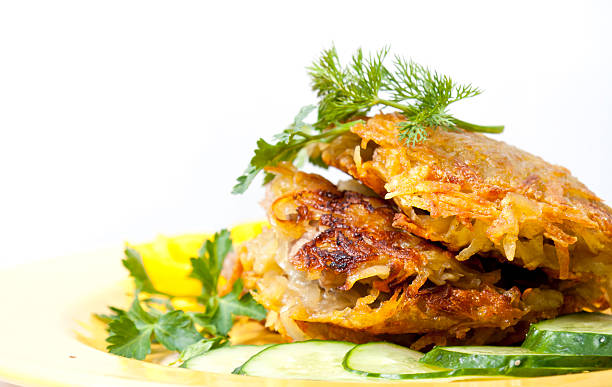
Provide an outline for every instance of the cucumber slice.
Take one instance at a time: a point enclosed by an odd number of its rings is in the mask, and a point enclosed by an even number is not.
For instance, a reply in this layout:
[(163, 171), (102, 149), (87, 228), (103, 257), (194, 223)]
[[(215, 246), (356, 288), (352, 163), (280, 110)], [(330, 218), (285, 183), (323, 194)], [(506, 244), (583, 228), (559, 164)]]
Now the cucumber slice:
[(531, 325), (528, 335), (522, 346), (537, 352), (588, 355), (612, 356), (612, 316), (599, 313), (588, 313), (584, 312), (565, 316)]
[(436, 347), (421, 358), (421, 362), (434, 366), (457, 369), (464, 368), (501, 368), (505, 367), (542, 368), (572, 368), (588, 370), (612, 368), (612, 357), (606, 356), (591, 356), (564, 354), (549, 354), (537, 353), (526, 348), (516, 347), (468, 346), (452, 346), (448, 347)]
[(354, 374), (345, 370), (342, 365), (345, 354), (356, 345), (352, 343), (333, 341), (310, 340), (301, 342), (274, 345), (258, 353), (252, 357), (238, 369), (234, 373), (246, 375), (292, 379), (329, 380), (371, 380), (366, 377)]
[(215, 349), (190, 359), (184, 362), (181, 367), (201, 371), (230, 374), (234, 370), (245, 362), (254, 355), (271, 346), (272, 345), (239, 345), (237, 346), (231, 346)]
[(406, 374), (434, 373), (449, 370), (444, 368), (433, 366), (418, 362), (423, 354), (395, 344), (380, 342), (374, 342), (356, 346), (348, 352), (343, 362), (346, 369), (355, 373), (373, 377), (388, 377), (389, 375)]
[(422, 354), (395, 344), (385, 343), (370, 343), (356, 346), (348, 352), (342, 365), (349, 371), (364, 376), (388, 379), (416, 380), (431, 379), (469, 379), (483, 377), (487, 378), (509, 376), (531, 377), (536, 376), (556, 375), (570, 373), (584, 372), (584, 369), (559, 368), (521, 368), (517, 367), (477, 368), (447, 369), (419, 362)]

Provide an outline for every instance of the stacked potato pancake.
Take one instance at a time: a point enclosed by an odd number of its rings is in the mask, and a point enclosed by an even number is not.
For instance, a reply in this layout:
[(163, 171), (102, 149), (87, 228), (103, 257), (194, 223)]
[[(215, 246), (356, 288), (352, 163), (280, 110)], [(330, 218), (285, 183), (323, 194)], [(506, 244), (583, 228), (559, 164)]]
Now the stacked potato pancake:
[(311, 338), (342, 339), (357, 342), (389, 340), (421, 349), (432, 344), (461, 344), (512, 343), (522, 339), (530, 322), (583, 310), (606, 310), (612, 289), (612, 211), (563, 167), (554, 166), (533, 155), (480, 134), (459, 130), (432, 130), (426, 142), (409, 147), (398, 138), (397, 123), (404, 119), (400, 114), (379, 115), (355, 124), (350, 131), (327, 144), (317, 144), (323, 161), (350, 174), (356, 180), (336, 186), (320, 176), (299, 171), (284, 162), (266, 170), (276, 176), (269, 184), (264, 204), (271, 227), (239, 248), (237, 266), (246, 286), (269, 311), (267, 325), (294, 340)]

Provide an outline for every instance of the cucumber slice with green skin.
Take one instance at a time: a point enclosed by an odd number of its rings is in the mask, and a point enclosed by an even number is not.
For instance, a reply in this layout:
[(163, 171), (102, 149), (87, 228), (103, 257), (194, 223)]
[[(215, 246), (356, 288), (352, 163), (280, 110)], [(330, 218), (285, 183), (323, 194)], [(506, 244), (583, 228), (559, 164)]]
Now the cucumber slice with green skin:
[(586, 312), (563, 316), (555, 319), (544, 321), (531, 325), (528, 335), (522, 346), (537, 352), (586, 355), (612, 356), (612, 315)]
[(413, 380), (434, 379), (485, 377), (489, 378), (506, 376), (527, 377), (542, 376), (584, 372), (584, 369), (560, 368), (527, 368), (514, 366), (491, 368), (474, 368), (448, 369), (426, 364), (419, 361), (423, 354), (394, 344), (386, 343), (370, 343), (359, 345), (350, 350), (345, 357), (343, 364), (346, 370), (364, 376), (388, 379)]
[(456, 369), (467, 368), (501, 368), (505, 367), (542, 368), (572, 368), (590, 370), (612, 368), (612, 356), (598, 356), (563, 354), (547, 354), (534, 352), (526, 348), (516, 347), (471, 346), (452, 346), (448, 347), (436, 347), (422, 357), (420, 362), (440, 367)]
[(363, 381), (372, 379), (346, 371), (342, 366), (342, 362), (346, 353), (356, 345), (352, 343), (333, 341), (310, 340), (301, 342), (274, 345), (256, 354), (233, 373), (246, 375), (279, 378), (295, 379), (324, 380), (328, 381), (337, 380), (358, 380)]
[(216, 373), (230, 374), (234, 370), (245, 362), (254, 355), (271, 346), (272, 345), (238, 345), (236, 346), (231, 346), (214, 349), (201, 355), (190, 359), (184, 362), (181, 367), (201, 371)]
[(348, 352), (343, 361), (343, 366), (349, 371), (367, 376), (378, 377), (387, 377), (387, 375), (432, 373), (449, 371), (447, 369), (418, 362), (423, 357), (423, 353), (411, 350), (402, 346), (394, 344), (381, 342), (374, 342), (358, 345)]

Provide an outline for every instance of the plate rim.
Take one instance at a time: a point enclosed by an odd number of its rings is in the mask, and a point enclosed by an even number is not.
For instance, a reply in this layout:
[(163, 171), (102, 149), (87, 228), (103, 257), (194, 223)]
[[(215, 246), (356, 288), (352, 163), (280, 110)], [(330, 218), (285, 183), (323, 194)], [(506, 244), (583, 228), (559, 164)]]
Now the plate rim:
[[(36, 386), (106, 386), (111, 385), (119, 387), (186, 386), (204, 385), (215, 386), (238, 386), (242, 385), (274, 387), (286, 386), (309, 387), (339, 387), (363, 385), (363, 382), (328, 382), (217, 374), (176, 368), (121, 357), (87, 346), (77, 336), (83, 319), (95, 312), (101, 305), (113, 303), (113, 291), (120, 294), (123, 289), (117, 289), (117, 284), (126, 279), (127, 274), (121, 265), (122, 247), (116, 246), (57, 258), (32, 262), (0, 269), (0, 293), (7, 297), (4, 308), (21, 311), (0, 320), (0, 332), (11, 332), (11, 336), (2, 333), (5, 351), (0, 351), (0, 379), (9, 383)], [(568, 385), (606, 386), (612, 378), (612, 369), (587, 373), (531, 378), (517, 378), (455, 381), (454, 385), (462, 387), (482, 387), (486, 386), (503, 387), (536, 387)], [(418, 381), (410, 384), (416, 386), (442, 386), (448, 382)], [(34, 321), (39, 313), (47, 313), (49, 319), (46, 324)], [(387, 381), (376, 385), (405, 385), (405, 381)], [(18, 363), (24, 359), (31, 361), (34, 367)], [(44, 343), (32, 352), (31, 343)]]

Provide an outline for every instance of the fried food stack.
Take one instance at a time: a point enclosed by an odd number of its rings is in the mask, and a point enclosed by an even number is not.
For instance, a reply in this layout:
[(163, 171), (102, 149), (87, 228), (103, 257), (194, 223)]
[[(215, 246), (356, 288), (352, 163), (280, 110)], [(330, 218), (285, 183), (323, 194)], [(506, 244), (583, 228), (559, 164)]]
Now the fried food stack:
[(318, 151), (324, 162), (350, 174), (355, 180), (336, 186), (320, 176), (298, 171), (288, 163), (268, 168), (276, 177), (268, 186), (263, 204), (272, 227), (238, 249), (237, 269), (246, 286), (269, 311), (266, 325), (291, 339), (300, 340), (311, 338), (338, 339), (360, 342), (387, 340), (422, 349), (435, 345), (513, 343), (523, 339), (530, 322), (578, 311), (606, 310), (612, 290), (612, 210), (566, 170), (509, 145), (473, 132), (432, 130), (427, 141), (410, 147), (398, 139), (397, 123), (404, 119), (400, 114), (381, 114), (353, 126), (350, 132), (327, 144), (320, 144)]

